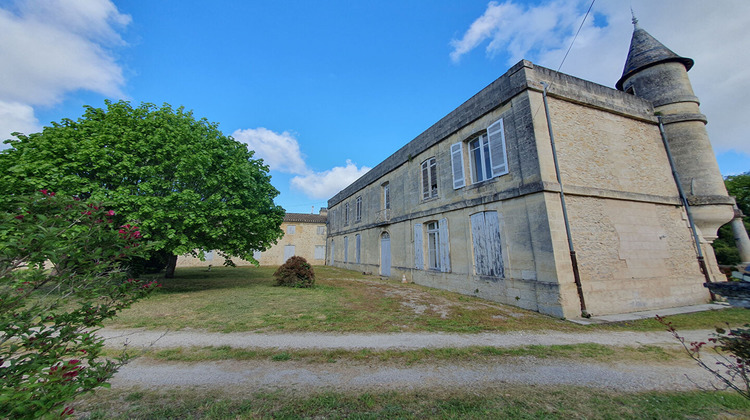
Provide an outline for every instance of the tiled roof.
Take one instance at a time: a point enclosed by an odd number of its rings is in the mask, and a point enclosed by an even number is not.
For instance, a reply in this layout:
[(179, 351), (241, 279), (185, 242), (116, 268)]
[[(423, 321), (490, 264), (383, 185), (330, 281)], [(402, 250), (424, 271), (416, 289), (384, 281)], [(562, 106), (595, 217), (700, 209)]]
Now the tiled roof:
[(289, 213), (286, 213), (284, 218), (284, 222), (289, 222), (312, 223), (325, 224), (328, 216), (317, 214)]
[(622, 76), (616, 84), (617, 90), (623, 90), (623, 85), (626, 79), (635, 73), (646, 68), (660, 63), (669, 62), (680, 62), (685, 66), (686, 70), (690, 70), (694, 63), (693, 59), (679, 56), (665, 46), (644, 30), (636, 26), (633, 33), (629, 51), (624, 68)]

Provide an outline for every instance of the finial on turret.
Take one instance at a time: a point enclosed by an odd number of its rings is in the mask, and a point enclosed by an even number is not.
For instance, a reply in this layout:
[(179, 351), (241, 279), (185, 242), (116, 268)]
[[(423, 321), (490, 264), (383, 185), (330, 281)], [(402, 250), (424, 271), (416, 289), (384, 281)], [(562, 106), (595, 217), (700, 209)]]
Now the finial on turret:
[(639, 28), (638, 24), (638, 20), (635, 15), (634, 12), (633, 8), (631, 6), (632, 24), (633, 24), (635, 29), (637, 29)]

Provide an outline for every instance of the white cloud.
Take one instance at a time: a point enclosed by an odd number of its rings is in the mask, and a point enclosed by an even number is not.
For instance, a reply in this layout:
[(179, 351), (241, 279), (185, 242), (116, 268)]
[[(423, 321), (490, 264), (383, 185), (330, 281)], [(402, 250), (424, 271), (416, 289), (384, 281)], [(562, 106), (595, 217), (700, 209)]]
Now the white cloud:
[[(634, 0), (626, 4), (619, 0), (598, 0), (594, 6), (561, 70), (565, 73), (612, 87), (621, 75), (633, 28), (631, 22), (630, 10), (631, 4), (640, 22), (640, 26), (677, 54), (693, 58), (697, 64), (689, 73), (695, 92), (701, 100), (701, 108), (709, 120), (708, 129), (714, 149), (720, 153), (730, 149), (750, 155), (750, 142), (746, 140), (746, 129), (743, 124), (750, 112), (750, 104), (743, 96), (750, 88), (750, 54), (746, 54), (743, 35), (750, 24), (750, 2), (742, 0), (725, 0), (719, 8), (714, 3), (701, 0), (672, 0), (668, 1)], [(485, 53), (489, 59), (502, 56), (510, 66), (523, 58), (552, 69), (558, 68), (591, 2), (587, 0), (569, 1), (543, 1), (536, 7), (526, 6), (512, 0), (501, 2), (490, 2), (484, 14), (472, 23), (460, 40), (453, 40), (450, 58), (457, 63), (463, 55), (468, 54), (487, 41)]]
[(255, 129), (243, 129), (237, 130), (231, 135), (237, 140), (247, 144), (250, 149), (255, 151), (255, 158), (262, 158), (271, 170), (294, 174), (308, 174), (311, 172), (308, 168), (300, 149), (298, 142), (294, 136), (286, 131), (280, 134), (262, 127)]
[(307, 196), (314, 199), (328, 199), (369, 171), (371, 168), (363, 166), (357, 169), (357, 165), (349, 160), (346, 160), (346, 166), (342, 167), (338, 166), (326, 171), (313, 173), (305, 176), (296, 176), (290, 181), (293, 188), (303, 192)]
[(356, 164), (347, 159), (345, 166), (337, 166), (321, 172), (315, 172), (308, 167), (297, 140), (292, 134), (286, 131), (279, 133), (262, 127), (254, 129), (238, 129), (232, 135), (235, 139), (248, 145), (249, 149), (256, 151), (254, 158), (262, 158), (272, 171), (276, 171), (298, 175), (290, 180), (291, 187), (303, 193), (308, 197), (314, 199), (328, 199), (360, 177), (372, 168), (364, 167), (358, 168)]
[(4, 106), (5, 111), (19, 110), (20, 114), (7, 116), (0, 121), (0, 132), (22, 131), (23, 127), (5, 126), (6, 123), (35, 120), (34, 116), (28, 117), (29, 107), (53, 105), (62, 101), (67, 93), (81, 89), (95, 92), (112, 97), (123, 97), (122, 87), (124, 80), (121, 67), (117, 63), (107, 47), (124, 44), (117, 31), (130, 22), (130, 16), (119, 13), (115, 5), (109, 0), (23, 0), (13, 4), (14, 8), (0, 8), (0, 70), (0, 102), (15, 104), (15, 107)]
[[(34, 132), (38, 132), (41, 128), (37, 119), (34, 115), (34, 111), (32, 107), (24, 104), (0, 101), (0, 127), (3, 131), (0, 134), (0, 143), (12, 137), (10, 132), (20, 132), (24, 134), (29, 134)], [(8, 146), (0, 144), (0, 149)], [(12, 131), (6, 128), (13, 127)]]

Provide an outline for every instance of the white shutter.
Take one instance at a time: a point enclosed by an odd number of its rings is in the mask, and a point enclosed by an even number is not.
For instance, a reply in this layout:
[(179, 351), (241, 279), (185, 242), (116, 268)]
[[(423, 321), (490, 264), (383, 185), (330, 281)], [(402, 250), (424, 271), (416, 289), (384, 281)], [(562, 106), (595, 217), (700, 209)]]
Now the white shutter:
[(449, 239), (447, 219), (444, 218), (439, 220), (439, 230), (440, 262), (441, 272), (450, 272), (450, 244)]
[(323, 245), (316, 245), (314, 248), (314, 259), (319, 260), (324, 260), (325, 258), (325, 246)]
[(451, 145), (451, 158), (453, 178), (453, 188), (457, 189), (465, 186), (465, 178), (463, 164), (462, 143), (459, 142)]
[(286, 245), (284, 248), (284, 261), (288, 260), (290, 258), (295, 255), (295, 246), (293, 245)]
[(428, 161), (424, 161), (421, 166), (422, 178), (422, 189), (423, 199), (428, 199), (430, 196), (429, 173), (429, 166)]
[(500, 119), (488, 127), (487, 131), (490, 144), (490, 158), (492, 169), (492, 177), (503, 175), (508, 173), (508, 169), (506, 149), (503, 124), (503, 120)]
[(355, 256), (356, 262), (357, 264), (361, 263), (361, 235), (357, 234), (355, 237)]
[(414, 234), (415, 256), (415, 269), (424, 269), (423, 232), (422, 224), (414, 224)]
[(486, 239), (484, 234), (485, 230), (485, 222), (484, 213), (479, 212), (470, 216), (475, 268), (476, 275), (486, 275), (489, 271), (487, 268), (487, 246)]
[(498, 216), (498, 212), (494, 211), (484, 212), (485, 218), (485, 231), (488, 254), (488, 267), (492, 270), (487, 273), (488, 274), (495, 277), (504, 277), (504, 267), (502, 253), (501, 238), (499, 222)]
[(344, 263), (348, 263), (348, 238), (346, 235), (344, 238)]

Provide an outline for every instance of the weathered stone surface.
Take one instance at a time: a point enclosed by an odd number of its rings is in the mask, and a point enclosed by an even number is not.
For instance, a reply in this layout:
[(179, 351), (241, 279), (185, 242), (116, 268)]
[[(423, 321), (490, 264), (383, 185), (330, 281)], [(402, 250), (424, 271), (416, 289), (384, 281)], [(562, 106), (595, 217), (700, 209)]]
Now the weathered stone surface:
[[(579, 317), (580, 299), (575, 285), (560, 192), (564, 189), (572, 241), (578, 256), (583, 294), (590, 314), (602, 315), (701, 303), (708, 301), (689, 226), (661, 137), (652, 101), (521, 61), (495, 81), (348, 187), (329, 200), (329, 263), (361, 271), (383, 272), (382, 261), (390, 261), (389, 271), (392, 277), (488, 299), (560, 317)], [(503, 123), (509, 173), (486, 180), (472, 183), (473, 162), (468, 144), (501, 119)], [(473, 232), (471, 217), (481, 212), (496, 212), (501, 236), (494, 257), (502, 259), (503, 276), (493, 277), (478, 273), (475, 256), (477, 230)], [(684, 91), (662, 94), (661, 99), (690, 101), (669, 108), (678, 155), (686, 151), (677, 136), (691, 124), (703, 124), (693, 93)], [(429, 269), (428, 259), (436, 251), (430, 248), (427, 225), (443, 220), (447, 223), (448, 249), (437, 251), (450, 253), (450, 271)], [(691, 198), (713, 205), (730, 199), (714, 182), (710, 161), (707, 168), (694, 168), (692, 173), (705, 171), (705, 183), (692, 176)], [(421, 163), (433, 158), (437, 161), (437, 197), (423, 198)], [(546, 83), (562, 183), (558, 183), (542, 97)], [(460, 143), (465, 187), (454, 188), (451, 146)], [(708, 243), (701, 243), (713, 277), (720, 275)], [(384, 221), (383, 184), (389, 184), (391, 206)], [(361, 263), (355, 263), (354, 235), (361, 235)], [(351, 211), (358, 197), (363, 203), (361, 220), (356, 220)], [(387, 232), (391, 254), (384, 258), (380, 240)], [(416, 269), (417, 261), (424, 261), (424, 268)], [(350, 213), (347, 221), (344, 208), (348, 205)], [(713, 153), (699, 162), (713, 159)], [(669, 65), (684, 65), (668, 60)]]

